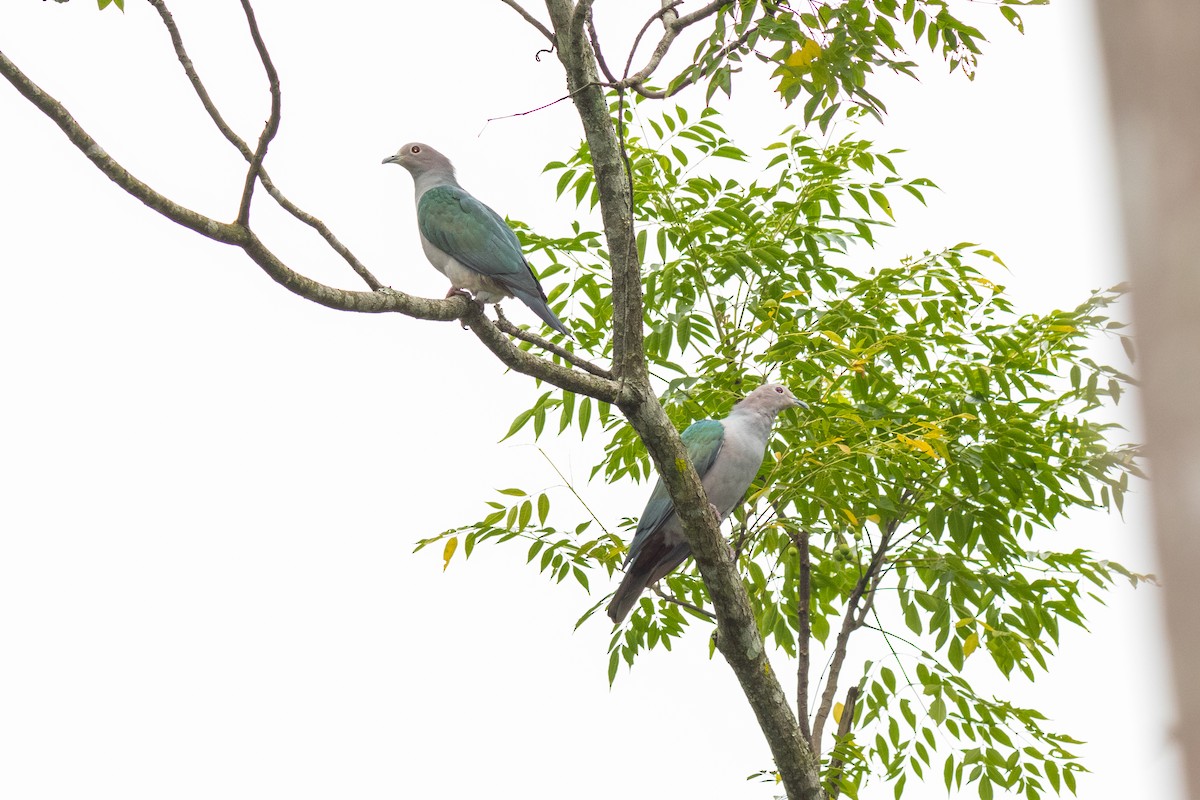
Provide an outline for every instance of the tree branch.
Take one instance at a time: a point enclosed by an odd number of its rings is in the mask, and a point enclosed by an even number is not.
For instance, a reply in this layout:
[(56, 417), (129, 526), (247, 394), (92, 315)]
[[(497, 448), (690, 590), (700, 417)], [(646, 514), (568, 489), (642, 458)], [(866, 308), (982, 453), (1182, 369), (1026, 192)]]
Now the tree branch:
[(521, 349), (483, 315), (477, 304), (465, 298), (425, 299), (390, 289), (367, 292), (351, 291), (328, 286), (294, 271), (277, 258), (245, 224), (219, 222), (172, 201), (132, 175), (94, 140), (60, 103), (41, 89), (0, 51), (0, 73), (26, 98), (61, 129), (73, 145), (87, 156), (102, 173), (128, 193), (167, 218), (214, 241), (238, 247), (271, 278), (294, 294), (332, 309), (362, 313), (399, 313), (418, 319), (445, 321), (461, 319), (500, 360), (514, 370), (545, 381), (566, 390), (614, 404), (623, 396), (618, 381), (560, 365)]
[(590, 149), (597, 184), (601, 197), (601, 214), (612, 266), (613, 330), (613, 374), (628, 385), (636, 384), (644, 394), (649, 391), (648, 370), (643, 348), (641, 271), (638, 260), (631, 211), (631, 188), (592, 50), (583, 29), (572, 29), (574, 8), (568, 0), (546, 0), (558, 42), (557, 53), (567, 75), (568, 91), (580, 115)]
[[(681, 4), (682, 0), (669, 3), (663, 0), (663, 8), (650, 19), (639, 33), (631, 50), (624, 78), (617, 88), (631, 88), (645, 96), (660, 99), (670, 96), (694, 82), (692, 78), (670, 91), (659, 92), (642, 89), (643, 85), (654, 73), (680, 33), (689, 26), (704, 19), (733, 4), (732, 0), (716, 0), (692, 13), (670, 20), (665, 19), (667, 13), (674, 13), (675, 7)], [(653, 21), (664, 16), (664, 33), (645, 66), (635, 74), (629, 76), (629, 69), (640, 40)], [(736, 42), (726, 47), (721, 55), (724, 55), (745, 42), (755, 28), (751, 28)]]
[(796, 800), (820, 797), (819, 772), (807, 742), (801, 737), (792, 708), (769, 662), (744, 585), (710, 509), (702, 486), (677, 432), (652, 391), (644, 350), (643, 311), (641, 272), (637, 254), (631, 202), (632, 191), (619, 138), (603, 92), (598, 85), (599, 77), (595, 53), (583, 26), (572, 28), (574, 7), (570, 0), (545, 0), (558, 40), (557, 54), (564, 67), (590, 149), (611, 266), (613, 310), (613, 373), (621, 384), (619, 407), (646, 447), (668, 491), (713, 604), (718, 623), (717, 646), (733, 670), (766, 738), (789, 798)]
[[(694, 74), (689, 76), (673, 87), (662, 90), (653, 90), (645, 88), (644, 83), (651, 76), (653, 69), (647, 73), (645, 69), (622, 83), (644, 97), (651, 99), (666, 99), (673, 96), (689, 86), (693, 85), (697, 80), (707, 74), (703, 71), (698, 71)], [(722, 59), (732, 52), (742, 47), (757, 30), (757, 26), (752, 26), (739, 37), (722, 48), (715, 59)]]
[[(179, 30), (164, 0), (147, 0), (158, 12), (168, 32), (177, 57), (194, 91), (217, 128), (248, 162), (252, 161), (253, 153), (248, 146), (225, 121), (208, 93), (184, 47)], [(384, 286), (349, 249), (344, 245), (320, 219), (302, 210), (288, 199), (276, 186), (270, 178), (265, 168), (259, 168), (259, 180), (272, 198), (295, 218), (315, 229), (337, 254), (341, 256), (372, 290), (379, 290)]]
[[(813, 753), (820, 757), (822, 729), (831, 711), (841, 670), (846, 657), (848, 637), (863, 624), (872, 605), (875, 593), (874, 584), (882, 567), (892, 538), (900, 523), (900, 513), (895, 517), (889, 522), (867, 568), (860, 577), (851, 593), (835, 644), (834, 652), (820, 706), (813, 721), (812, 744)], [(866, 600), (861, 610), (858, 605), (866, 595)], [(902, 496), (907, 500), (907, 492)]]
[(113, 159), (79, 124), (58, 101), (46, 93), (17, 68), (15, 64), (0, 51), (0, 73), (24, 96), (63, 131), (71, 142), (105, 175), (128, 193), (156, 211), (179, 224), (216, 241), (236, 245), (242, 238), (243, 229), (238, 226), (220, 222), (174, 202), (135, 177)]
[(691, 610), (711, 620), (716, 621), (716, 615), (709, 611), (693, 604), (666, 593), (661, 589), (658, 583), (651, 585), (651, 591), (656, 595), (665, 601)]
[(811, 645), (811, 583), (810, 532), (804, 528), (798, 536), (791, 537), (799, 552), (798, 620), (799, 626), (797, 648), (798, 659), (797, 686), (797, 713), (801, 732), (806, 741), (813, 742), (809, 716), (809, 685), (811, 665), (810, 649)]
[(548, 39), (552, 46), (556, 46), (556, 40), (554, 34), (542, 23), (514, 0), (500, 0), (514, 10)]
[(496, 327), (502, 331), (516, 338), (534, 345), (557, 356), (572, 365), (601, 378), (612, 380), (612, 374), (608, 371), (543, 338), (529, 331), (519, 328), (509, 321), (497, 303), (494, 307), (497, 316)]
[(241, 0), (252, 38), (268, 78), (271, 101), (270, 114), (259, 139), (258, 145), (250, 161), (236, 222), (244, 226), (248, 225), (250, 208), (254, 187), (257, 181), (270, 142), (278, 132), (281, 119), (281, 94), (279, 78), (262, 37), (252, 8), (249, 0)]
[(603, 56), (599, 43), (592, 15), (589, 13), (586, 22), (589, 36), (589, 40), (596, 57), (597, 63), (608, 82), (615, 85), (619, 82), (608, 66)]
[[(842, 742), (849, 735), (860, 689), (857, 685), (848, 688), (837, 733), (837, 741)], [(830, 800), (835, 800), (840, 795), (843, 759), (839, 757), (834, 757), (829, 764), (830, 788), (829, 796)]]
[[(626, 62), (621, 88), (643, 82), (655, 71), (677, 36), (680, 29), (676, 29), (672, 21), (665, 20), (665, 16), (669, 13), (673, 13), (676, 6), (682, 3), (682, 0), (678, 0), (669, 4), (665, 3), (662, 8), (648, 19), (636, 35)], [(653, 23), (660, 18), (664, 19), (665, 33), (655, 48), (647, 65), (632, 78), (629, 74), (635, 54), (644, 35)]]

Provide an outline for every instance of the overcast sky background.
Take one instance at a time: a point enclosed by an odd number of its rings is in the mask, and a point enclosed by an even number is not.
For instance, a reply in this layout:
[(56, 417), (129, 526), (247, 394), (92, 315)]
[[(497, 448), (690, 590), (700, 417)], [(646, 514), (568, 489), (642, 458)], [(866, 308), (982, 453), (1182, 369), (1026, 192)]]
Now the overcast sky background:
[[(561, 522), (581, 514), (528, 437), (496, 444), (536, 388), (502, 367), (457, 325), (332, 312), (289, 295), (236, 252), (175, 226), (117, 190), (8, 84), (0, 86), (0, 371), (0, 796), (7, 798), (479, 797), (483, 796), (769, 798), (776, 787), (743, 780), (771, 762), (728, 667), (707, 657), (707, 633), (699, 626), (671, 653), (654, 652), (606, 686), (608, 626), (596, 621), (572, 634), (574, 619), (612, 586), (554, 587), (524, 565), (524, 547), (483, 547), (442, 574), (438, 552), (410, 553), (416, 539), (480, 517), (491, 490), (514, 484), (551, 492)], [(502, 212), (554, 235), (582, 212), (557, 202), (543, 164), (571, 153), (581, 133), (571, 104), (485, 125), (488, 118), (533, 109), (563, 95), (558, 61), (532, 58), (545, 41), (500, 2), (340, 4), (272, 1), (255, 5), (284, 86), (284, 124), (267, 161), (273, 178), (294, 201), (324, 219), (384, 282), (416, 294), (441, 297), (447, 286), (418, 250), (409, 176), (379, 161), (413, 138), (433, 144), (454, 159), (464, 186)], [(937, 181), (928, 206), (897, 204), (899, 224), (854, 262), (862, 268), (965, 240), (986, 243), (1011, 266), (993, 276), (1026, 312), (1076, 306), (1091, 289), (1123, 281), (1101, 79), (1089, 6), (1062, 2), (1026, 11), (1027, 37), (1009, 31), (993, 8), (975, 9), (993, 37), (976, 82), (926, 69), (920, 82), (881, 79), (876, 88), (891, 112), (877, 140), (908, 150), (900, 170)], [(83, 1), (6, 0), (0, 7), (0, 47), (134, 174), (199, 212), (233, 218), (245, 168), (191, 95), (154, 10), (133, 0), (124, 15)], [(1180, 797), (1156, 588), (1116, 588), (1107, 607), (1090, 606), (1092, 634), (1068, 630), (1049, 674), (1006, 684), (979, 658), (969, 675), (1052, 717), (1051, 727), (1087, 740), (1081, 798)], [(174, 8), (192, 57), (228, 120), (253, 141), (268, 111), (266, 87), (236, 2), (212, 0)], [(1051, 541), (1060, 550), (1083, 545), (1141, 572), (1155, 571), (1146, 493), (1136, 486), (1124, 518), (1080, 513)], [(261, 194), (254, 215), (266, 241), (297, 270), (338, 286), (359, 288), (353, 275), (310, 231), (270, 211)], [(724, 119), (737, 144), (754, 155), (799, 114), (747, 77)], [(647, 487), (586, 485), (591, 453), (571, 439), (541, 443), (609, 526), (641, 510)], [(646, 15), (601, 0), (596, 11), (617, 52)], [(1117, 412), (1136, 438), (1135, 406), (1126, 401)], [(940, 768), (928, 788), (910, 794), (941, 796)], [(876, 781), (865, 797), (891, 797), (890, 786)]]

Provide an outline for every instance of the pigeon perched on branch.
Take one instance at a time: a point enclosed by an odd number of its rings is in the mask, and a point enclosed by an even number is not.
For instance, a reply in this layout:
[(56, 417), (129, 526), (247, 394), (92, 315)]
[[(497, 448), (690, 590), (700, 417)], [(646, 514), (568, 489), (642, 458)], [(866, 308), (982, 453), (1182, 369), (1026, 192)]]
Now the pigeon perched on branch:
[(523, 255), (515, 234), (498, 214), (462, 188), (456, 180), (453, 165), (444, 155), (425, 144), (409, 143), (382, 162), (398, 164), (408, 170), (414, 179), (420, 237), (425, 254), (434, 267), (451, 281), (452, 287), (447, 297), (457, 294), (471, 297), (481, 305), (516, 296), (556, 331), (571, 337), (570, 331), (548, 307), (546, 295)]
[[(744, 498), (762, 463), (775, 418), (780, 411), (795, 406), (808, 407), (781, 384), (766, 384), (757, 388), (735, 406), (723, 420), (706, 419), (695, 422), (683, 432), (681, 438), (703, 485), (711, 507), (722, 523)], [(656, 484), (640, 519), (624, 565), (626, 573), (607, 608), (608, 617), (618, 624), (626, 617), (642, 592), (678, 567), (690, 554), (690, 548), (662, 478)]]

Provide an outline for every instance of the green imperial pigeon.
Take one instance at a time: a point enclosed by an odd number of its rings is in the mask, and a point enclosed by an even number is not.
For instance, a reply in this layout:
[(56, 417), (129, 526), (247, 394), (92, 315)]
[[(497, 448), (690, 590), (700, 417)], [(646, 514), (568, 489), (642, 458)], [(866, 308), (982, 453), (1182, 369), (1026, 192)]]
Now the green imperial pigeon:
[(419, 232), (425, 254), (434, 267), (452, 282), (447, 297), (457, 294), (472, 297), (481, 305), (516, 296), (556, 331), (570, 337), (570, 332), (548, 307), (546, 295), (523, 255), (515, 234), (495, 211), (475, 198), (458, 184), (452, 163), (443, 155), (426, 144), (410, 143), (382, 162), (399, 164), (409, 171), (414, 180)]
[[(762, 463), (775, 417), (782, 410), (795, 406), (808, 407), (781, 384), (766, 384), (757, 388), (735, 406), (724, 420), (705, 419), (695, 422), (684, 431), (681, 438), (704, 487), (712, 509), (722, 523), (744, 498)], [(690, 554), (689, 546), (665, 486), (660, 478), (654, 488), (639, 522), (624, 565), (626, 573), (607, 608), (608, 617), (618, 624), (625, 618), (643, 591), (677, 568)]]

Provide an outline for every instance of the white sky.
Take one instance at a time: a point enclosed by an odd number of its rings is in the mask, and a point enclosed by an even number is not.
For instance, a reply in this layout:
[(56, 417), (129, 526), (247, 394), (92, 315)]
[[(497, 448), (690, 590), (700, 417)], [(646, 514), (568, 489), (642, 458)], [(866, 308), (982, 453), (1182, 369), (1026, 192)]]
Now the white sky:
[[(410, 554), (415, 539), (479, 517), (491, 490), (516, 483), (537, 491), (561, 484), (528, 439), (495, 444), (535, 389), (523, 376), (507, 375), (473, 337), (453, 325), (331, 312), (287, 294), (236, 252), (176, 227), (118, 191), (8, 85), (0, 86), (0, 343), (0, 642), (0, 796), (7, 798), (478, 797), (482, 796), (768, 798), (775, 788), (743, 779), (770, 764), (765, 745), (726, 665), (706, 659), (706, 633), (699, 627), (671, 653), (653, 653), (607, 688), (606, 625), (571, 626), (591, 600), (579, 588), (551, 586), (523, 564), (524, 547), (483, 547), (442, 574), (437, 552)], [(387, 284), (434, 297), (447, 288), (416, 246), (409, 176), (379, 161), (411, 138), (432, 143), (455, 159), (463, 184), (501, 211), (554, 234), (579, 212), (555, 200), (543, 163), (569, 154), (580, 133), (569, 104), (485, 126), (486, 118), (528, 110), (563, 94), (556, 60), (532, 60), (543, 40), (498, 2), (337, 4), (261, 1), (257, 13), (283, 79), (285, 121), (267, 163), (275, 180), (296, 202), (325, 219)], [(987, 18), (994, 39), (975, 83), (927, 70), (922, 81), (877, 84), (892, 113), (880, 140), (909, 150), (901, 169), (939, 182), (927, 210), (907, 202), (873, 258), (878, 263), (963, 240), (987, 243), (1013, 270), (995, 277), (1028, 312), (1078, 304), (1090, 289), (1122, 281), (1101, 87), (1089, 8), (1063, 2), (1025, 13), (1029, 35), (1017, 37)], [(0, 8), (0, 47), (139, 177), (201, 212), (232, 218), (244, 168), (189, 93), (153, 10), (133, 0), (126, 14), (96, 12), (94, 4), (7, 0)], [(1157, 590), (1120, 588), (1091, 610), (1091, 635), (1070, 631), (1049, 675), (996, 688), (1051, 715), (1054, 727), (1088, 740), (1081, 798), (1182, 797), (1171, 736)], [(267, 109), (265, 85), (234, 1), (176, 4), (186, 43), (217, 102), (244, 137), (256, 138)], [(1155, 570), (1144, 491), (1129, 499), (1125, 520), (1080, 514), (1054, 544), (1088, 547), (1142, 572)], [(354, 289), (355, 277), (313, 235), (260, 204), (255, 211), (268, 243), (300, 271)], [(646, 487), (585, 485), (590, 455), (571, 440), (542, 443), (610, 526), (641, 509)], [(746, 79), (725, 122), (743, 149), (754, 152), (797, 116)], [(562, 523), (581, 516), (560, 487), (552, 495)], [(607, 28), (619, 36), (644, 18), (641, 11)], [(911, 795), (942, 796), (939, 768), (930, 786)], [(597, 3), (600, 15), (620, 14), (614, 2)], [(865, 796), (892, 797), (879, 782)], [(971, 677), (990, 681), (981, 659)]]

